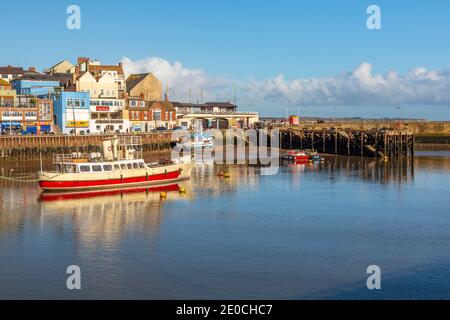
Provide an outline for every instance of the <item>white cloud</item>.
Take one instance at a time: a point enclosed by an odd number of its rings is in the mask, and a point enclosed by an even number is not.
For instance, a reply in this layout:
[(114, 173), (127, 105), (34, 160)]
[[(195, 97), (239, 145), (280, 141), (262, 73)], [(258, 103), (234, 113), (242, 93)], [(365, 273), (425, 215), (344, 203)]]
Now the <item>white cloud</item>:
[(134, 61), (124, 56), (122, 60), (126, 74), (152, 72), (163, 82), (164, 86), (169, 85), (172, 100), (187, 101), (189, 89), (192, 88), (192, 100), (196, 101), (201, 88), (203, 92), (204, 101), (223, 100), (232, 100), (235, 84), (238, 88), (239, 103), (248, 106), (252, 106), (272, 104), (283, 106), (314, 105), (440, 105), (450, 104), (450, 70), (438, 71), (428, 70), (422, 67), (414, 69), (402, 76), (394, 70), (382, 75), (373, 74), (372, 64), (364, 62), (350, 72), (332, 77), (286, 80), (282, 74), (278, 75), (271, 79), (261, 80), (254, 79), (246, 81), (212, 76), (200, 69), (190, 69), (185, 67), (179, 62), (172, 63), (161, 58), (153, 57)]

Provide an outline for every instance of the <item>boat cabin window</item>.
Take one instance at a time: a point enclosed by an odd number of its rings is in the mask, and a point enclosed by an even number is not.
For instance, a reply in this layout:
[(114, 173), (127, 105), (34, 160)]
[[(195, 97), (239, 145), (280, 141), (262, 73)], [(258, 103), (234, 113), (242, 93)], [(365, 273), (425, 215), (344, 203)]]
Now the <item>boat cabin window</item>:
[(59, 168), (58, 168), (60, 172), (71, 173), (76, 173), (77, 171), (77, 167), (76, 165), (66, 164), (61, 164), (63, 165), (58, 165)]
[(120, 166), (117, 164), (114, 165), (114, 170), (118, 171), (119, 169), (120, 171)]
[(141, 168), (145, 168), (145, 164), (141, 162), (139, 164), (140, 169)]
[(92, 167), (92, 171), (95, 172), (100, 172), (102, 171), (102, 167), (99, 165), (93, 165)]
[(131, 163), (127, 163), (127, 165), (128, 169), (132, 169), (132, 164)]
[(113, 169), (112, 165), (103, 165), (103, 171), (108, 172), (113, 171)]
[(127, 168), (126, 164), (123, 164), (122, 162), (121, 167), (122, 170), (127, 170)]
[(133, 165), (134, 169), (138, 169), (139, 167), (138, 163), (133, 163)]
[(86, 165), (83, 165), (79, 167), (81, 173), (82, 172), (89, 172), (91, 171), (90, 166)]

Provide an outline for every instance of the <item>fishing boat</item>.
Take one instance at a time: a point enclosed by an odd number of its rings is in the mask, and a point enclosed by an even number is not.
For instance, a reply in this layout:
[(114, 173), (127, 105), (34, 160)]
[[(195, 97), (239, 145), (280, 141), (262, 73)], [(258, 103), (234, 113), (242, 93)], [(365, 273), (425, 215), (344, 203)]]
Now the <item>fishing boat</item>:
[(310, 156), (303, 150), (291, 150), (282, 156), (283, 160), (292, 161), (299, 163), (307, 162), (310, 160)]
[(315, 163), (319, 162), (323, 162), (325, 161), (323, 157), (315, 150), (307, 150), (306, 152), (309, 156), (311, 161)]
[(191, 174), (192, 166), (191, 156), (184, 157), (173, 160), (166, 160), (153, 163), (145, 163), (142, 154), (142, 138), (138, 136), (121, 136), (105, 139), (102, 143), (102, 153), (96, 153), (84, 154), (78, 153), (54, 155), (55, 171), (39, 171), (38, 176), (39, 186), (46, 191), (59, 192), (76, 191), (99, 190), (134, 187), (138, 187), (173, 183), (182, 180), (189, 179)]

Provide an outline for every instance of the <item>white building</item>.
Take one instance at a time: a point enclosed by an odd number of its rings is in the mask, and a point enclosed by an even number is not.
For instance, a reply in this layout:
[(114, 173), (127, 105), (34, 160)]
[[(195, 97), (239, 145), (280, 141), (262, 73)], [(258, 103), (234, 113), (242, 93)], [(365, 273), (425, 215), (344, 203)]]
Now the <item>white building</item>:
[(129, 132), (130, 124), (128, 117), (128, 112), (125, 107), (127, 102), (123, 99), (107, 98), (91, 98), (90, 110), (91, 116), (89, 128), (91, 133), (109, 133), (120, 132), (122, 133)]

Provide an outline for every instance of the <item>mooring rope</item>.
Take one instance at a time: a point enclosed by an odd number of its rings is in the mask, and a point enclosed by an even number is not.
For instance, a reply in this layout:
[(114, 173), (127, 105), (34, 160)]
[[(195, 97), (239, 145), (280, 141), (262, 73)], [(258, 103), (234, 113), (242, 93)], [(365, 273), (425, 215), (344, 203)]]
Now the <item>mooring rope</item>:
[[(0, 179), (8, 181), (19, 182), (32, 183), (39, 182), (39, 179), (35, 179), (31, 180), (18, 178), (10, 177), (8, 177), (0, 175)], [(37, 175), (32, 175), (35, 176)], [(30, 177), (32, 176), (27, 176)]]

